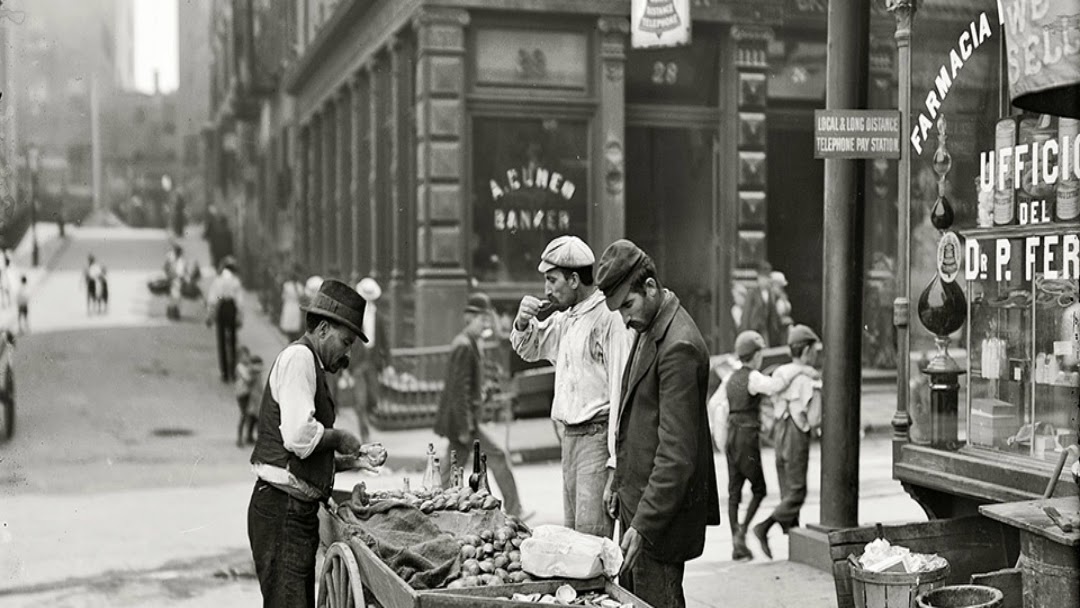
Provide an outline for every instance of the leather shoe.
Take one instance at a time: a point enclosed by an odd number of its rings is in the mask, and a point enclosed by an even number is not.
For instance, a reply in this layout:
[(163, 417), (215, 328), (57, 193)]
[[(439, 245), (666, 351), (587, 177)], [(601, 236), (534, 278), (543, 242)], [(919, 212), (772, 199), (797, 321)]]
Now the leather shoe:
[(758, 540), (761, 546), (763, 553), (770, 559), (774, 558), (768, 543), (768, 536), (767, 538), (768, 528), (764, 522), (754, 526), (752, 530), (754, 535)]

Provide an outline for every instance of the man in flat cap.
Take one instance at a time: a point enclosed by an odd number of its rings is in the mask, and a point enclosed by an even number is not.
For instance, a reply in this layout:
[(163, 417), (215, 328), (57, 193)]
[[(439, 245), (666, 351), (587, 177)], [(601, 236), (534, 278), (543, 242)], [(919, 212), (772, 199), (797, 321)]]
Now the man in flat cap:
[(493, 309), (490, 298), (486, 294), (477, 292), (469, 295), (464, 313), (465, 327), (451, 342), (452, 348), (446, 368), (444, 388), (441, 394), (434, 430), (436, 434), (448, 440), (447, 455), (440, 471), (443, 487), (449, 487), (451, 462), (450, 453), (457, 453), (461, 466), (465, 467), (474, 441), (478, 441), (497, 484), (503, 496), (505, 512), (516, 517), (524, 516), (508, 455), (493, 438), (480, 426), (483, 396), (483, 360), (479, 344), (481, 337), (493, 325)]
[(327, 376), (347, 366), (347, 354), (355, 339), (367, 340), (362, 328), (366, 302), (354, 289), (337, 280), (325, 280), (306, 308), (306, 334), (280, 352), (270, 370), (259, 414), (258, 438), (250, 461), (257, 478), (248, 509), (248, 535), (265, 606), (280, 607), (315, 606), (315, 564), (319, 538), (318, 506), (330, 497), (336, 471), (382, 466), (387, 454), (380, 444), (362, 445), (355, 435), (334, 427), (335, 409)]
[(617, 240), (606, 249), (598, 265), (598, 284), (605, 296), (608, 309), (616, 311), (637, 334), (623, 382), (616, 440), (615, 505), (622, 532), (620, 545), (626, 557), (620, 581), (637, 596), (657, 608), (686, 606), (682, 586), (685, 562), (703, 554), (706, 526), (720, 524), (719, 505), (706, 405), (709, 366), (708, 352), (700, 331), (675, 294), (661, 286), (653, 260), (630, 240)]
[(815, 368), (820, 340), (814, 331), (806, 325), (798, 324), (790, 328), (787, 339), (793, 360), (777, 368), (771, 376), (788, 385), (773, 398), (775, 425), (773, 429), (777, 471), (781, 494), (781, 502), (767, 519), (752, 528), (767, 557), (772, 557), (767, 534), (774, 524), (779, 524), (785, 534), (799, 525), (799, 513), (807, 495), (807, 472), (812, 432), (821, 423), (821, 385), (820, 376)]
[(545, 276), (545, 296), (554, 312), (542, 321), (537, 318), (542, 302), (534, 296), (525, 296), (521, 301), (511, 334), (511, 342), (516, 352), (526, 361), (548, 360), (555, 366), (555, 387), (551, 417), (563, 426), (562, 456), (564, 518), (565, 526), (583, 533), (606, 537), (612, 537), (614, 522), (606, 507), (615, 468), (614, 409), (618, 406), (623, 372), (633, 338), (633, 332), (624, 327), (618, 314), (603, 307), (604, 297), (594, 283), (592, 250), (576, 236), (561, 236), (550, 242), (543, 252), (538, 270)]

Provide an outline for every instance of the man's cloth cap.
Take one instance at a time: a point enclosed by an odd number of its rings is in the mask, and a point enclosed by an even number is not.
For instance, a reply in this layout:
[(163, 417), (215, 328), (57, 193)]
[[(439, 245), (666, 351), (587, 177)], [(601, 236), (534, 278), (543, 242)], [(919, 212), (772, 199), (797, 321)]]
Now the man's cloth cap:
[(820, 342), (820, 338), (812, 329), (805, 325), (801, 324), (797, 324), (789, 328), (787, 342), (790, 347), (800, 343), (809, 342)]
[(541, 256), (541, 262), (538, 267), (539, 272), (543, 273), (555, 268), (563, 268), (570, 269), (590, 267), (595, 263), (595, 257), (590, 247), (576, 236), (565, 235), (553, 239), (545, 248)]
[(359, 293), (341, 281), (334, 279), (326, 279), (320, 286), (318, 291), (312, 299), (310, 305), (301, 308), (306, 312), (319, 315), (341, 324), (357, 335), (362, 342), (368, 342), (368, 337), (363, 333), (362, 328), (365, 310), (367, 302)]
[(646, 254), (630, 240), (620, 239), (608, 246), (601, 257), (598, 267), (596, 279), (599, 289), (604, 293), (607, 307), (611, 310), (617, 310), (624, 302), (630, 290), (632, 276), (644, 263), (647, 258)]
[(480, 292), (475, 292), (469, 295), (465, 309), (465, 313), (487, 313), (493, 310), (492, 304), (490, 298), (487, 294)]
[(749, 356), (767, 347), (762, 335), (755, 331), (749, 330), (741, 332), (736, 338), (735, 343), (735, 349), (736, 355), (742, 358)]

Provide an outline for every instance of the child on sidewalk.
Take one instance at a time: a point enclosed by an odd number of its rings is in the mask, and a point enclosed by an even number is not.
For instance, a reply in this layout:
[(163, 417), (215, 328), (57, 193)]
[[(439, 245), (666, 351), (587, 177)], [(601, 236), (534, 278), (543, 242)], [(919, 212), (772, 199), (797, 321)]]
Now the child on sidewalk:
[[(730, 375), (722, 388), (721, 411), (727, 410), (727, 433), (725, 449), (728, 473), (728, 500), (729, 522), (733, 538), (733, 560), (742, 561), (753, 557), (746, 543), (746, 532), (767, 492), (760, 454), (761, 408), (763, 398), (775, 396), (786, 388), (791, 380), (770, 377), (758, 371), (763, 361), (762, 351), (766, 346), (764, 338), (757, 331), (747, 330), (738, 335), (735, 342), (735, 350), (742, 366)], [(752, 496), (742, 524), (738, 517), (743, 485), (748, 480), (751, 486)]]
[(254, 433), (263, 392), (262, 377), (262, 359), (258, 356), (252, 356), (247, 346), (241, 346), (238, 350), (236, 369), (235, 392), (240, 415), (237, 434), (237, 446), (242, 448), (245, 444), (245, 437), (248, 444), (254, 444)]
[(22, 275), (16, 291), (15, 299), (18, 311), (18, 329), (20, 334), (29, 331), (28, 312), (28, 303), (29, 299), (27, 277)]

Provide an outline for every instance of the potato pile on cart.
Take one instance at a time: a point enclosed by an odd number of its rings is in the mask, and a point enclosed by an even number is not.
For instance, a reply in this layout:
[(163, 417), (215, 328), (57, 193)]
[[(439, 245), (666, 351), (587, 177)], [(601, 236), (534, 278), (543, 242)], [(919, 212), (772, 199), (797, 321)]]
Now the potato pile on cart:
[[(551, 604), (611, 608), (649, 608), (647, 604), (602, 575), (589, 578), (541, 577), (528, 571), (581, 573), (580, 556), (570, 551), (565, 565), (558, 563), (559, 556), (543, 555), (544, 568), (536, 567), (538, 547), (544, 544), (523, 521), (502, 512), (500, 501), (489, 492), (485, 458), (474, 458), (474, 472), (468, 477), (452, 462), (449, 488), (441, 487), (437, 459), (429, 445), (429, 464), (420, 488), (412, 491), (409, 479), (405, 477), (401, 490), (369, 492), (361, 482), (351, 492), (337, 491), (320, 514), (320, 538), (327, 552), (319, 577), (318, 606), (336, 608), (376, 606), (387, 608), (507, 607), (517, 605)], [(603, 542), (588, 536), (586, 544)]]

